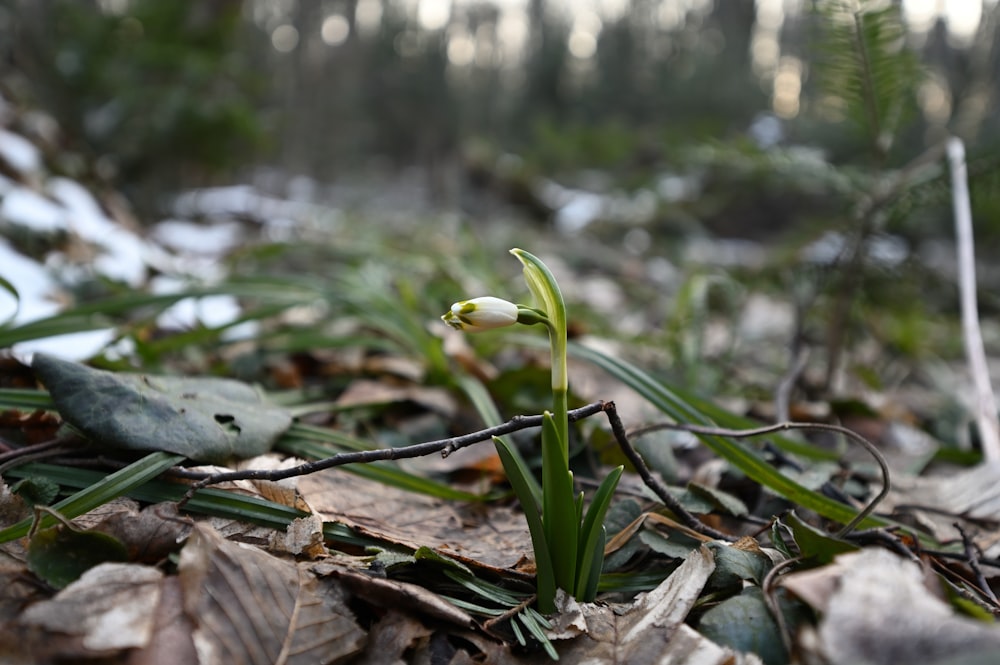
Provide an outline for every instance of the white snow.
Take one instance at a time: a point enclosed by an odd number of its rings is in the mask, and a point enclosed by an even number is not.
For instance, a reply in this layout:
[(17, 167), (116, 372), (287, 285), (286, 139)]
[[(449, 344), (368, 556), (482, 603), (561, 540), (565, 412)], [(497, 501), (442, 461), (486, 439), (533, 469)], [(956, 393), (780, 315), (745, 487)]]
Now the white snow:
[(19, 304), (6, 290), (0, 289), (0, 322), (6, 322), (16, 315), (11, 323), (20, 324), (52, 315), (58, 312), (59, 306), (53, 298), (58, 290), (54, 281), (44, 267), (38, 262), (19, 253), (4, 239), (0, 237), (0, 275), (12, 284), (20, 296)]
[(5, 194), (0, 204), (0, 218), (16, 225), (23, 226), (39, 232), (50, 232), (66, 229), (65, 210), (58, 205), (39, 194), (24, 187), (18, 187)]
[(240, 245), (245, 236), (242, 226), (236, 222), (221, 222), (208, 225), (182, 220), (163, 220), (152, 229), (152, 238), (163, 245), (175, 251), (190, 254), (221, 256)]
[(0, 159), (8, 164), (15, 170), (24, 174), (37, 172), (41, 170), (42, 162), (41, 153), (30, 141), (19, 135), (0, 127)]

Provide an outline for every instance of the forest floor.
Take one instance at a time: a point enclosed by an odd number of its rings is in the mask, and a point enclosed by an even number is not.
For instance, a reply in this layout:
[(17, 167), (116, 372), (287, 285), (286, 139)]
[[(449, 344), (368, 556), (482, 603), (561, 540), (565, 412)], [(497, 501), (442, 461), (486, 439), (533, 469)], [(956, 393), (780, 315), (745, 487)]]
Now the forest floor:
[[(847, 237), (825, 230), (790, 253), (787, 244), (676, 234), (655, 227), (572, 217), (583, 205), (563, 190), (561, 225), (528, 222), (501, 201), (490, 201), (476, 218), (420, 206), (354, 205), (339, 205), (338, 190), (305, 200), (248, 186), (198, 192), (178, 199), (173, 219), (138, 225), (115, 192), (49, 173), (50, 157), (11, 122), (0, 136), (0, 275), (3, 288), (0, 371), (0, 577), (0, 654), (10, 663), (547, 662), (710, 663), (992, 663), (1000, 652), (996, 590), (1000, 568), (1000, 466), (981, 461), (974, 425), (976, 398), (965, 362), (950, 262), (903, 252), (890, 235), (872, 238), (860, 264), (841, 260)], [(588, 497), (613, 465), (629, 464), (605, 520), (608, 538), (597, 603), (560, 596), (557, 612), (546, 617), (533, 610), (535, 567), (525, 516), (511, 494), (489, 435), (500, 425), (534, 469), (539, 464), (538, 428), (517, 417), (540, 415), (550, 404), (548, 351), (536, 332), (462, 334), (438, 320), (453, 301), (486, 294), (522, 302), (530, 298), (508, 248), (528, 248), (551, 266), (569, 305), (571, 408), (576, 410), (570, 454), (578, 488)], [(821, 424), (745, 438), (736, 431), (691, 433), (685, 424), (742, 430), (791, 421)], [(987, 350), (1000, 358), (1000, 327), (983, 318)], [(650, 471), (644, 478), (628, 460), (632, 446)], [(627, 433), (612, 432), (611, 402)], [(407, 448), (430, 442), (434, 452), (409, 455)], [(233, 469), (258, 478), (210, 478)], [(212, 484), (187, 497), (191, 483), (208, 478)], [(326, 468), (294, 468), (320, 459)], [(403, 188), (402, 202), (420, 194)]]

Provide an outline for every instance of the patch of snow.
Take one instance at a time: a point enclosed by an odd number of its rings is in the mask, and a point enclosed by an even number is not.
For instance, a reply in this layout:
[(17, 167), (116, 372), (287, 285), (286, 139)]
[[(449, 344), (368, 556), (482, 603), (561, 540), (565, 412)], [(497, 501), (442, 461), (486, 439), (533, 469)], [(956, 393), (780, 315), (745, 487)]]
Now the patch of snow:
[(606, 197), (595, 193), (577, 190), (569, 190), (569, 201), (559, 208), (555, 213), (554, 222), (557, 229), (564, 234), (571, 235), (578, 233), (603, 216), (607, 207)]
[(280, 199), (262, 195), (251, 185), (240, 185), (236, 186), (206, 188), (180, 194), (174, 201), (174, 213), (181, 218), (214, 217), (244, 217), (255, 220), (267, 220), (287, 218), (298, 220), (318, 212), (319, 208), (311, 204)]
[(163, 245), (177, 252), (203, 255), (220, 256), (239, 246), (243, 242), (245, 234), (241, 225), (235, 222), (219, 223), (208, 225), (181, 220), (163, 220), (152, 229), (152, 238)]
[(13, 169), (22, 173), (33, 173), (41, 170), (42, 162), (41, 153), (30, 141), (19, 135), (4, 129), (0, 128), (0, 159), (10, 165)]
[(91, 358), (100, 352), (112, 342), (118, 333), (114, 328), (107, 328), (29, 340), (12, 346), (12, 355), (22, 362), (30, 364), (30, 360), (33, 355), (40, 352), (58, 356), (68, 360), (81, 361)]
[(0, 219), (4, 219), (16, 225), (23, 226), (39, 232), (50, 232), (66, 229), (66, 211), (56, 204), (32, 190), (22, 187), (18, 187), (5, 195), (0, 203)]
[(126, 229), (119, 228), (103, 237), (101, 242), (108, 251), (97, 258), (94, 263), (96, 270), (101, 274), (109, 278), (120, 281), (136, 288), (144, 284), (148, 276), (147, 265), (145, 258), (148, 253), (149, 244)]
[(61, 177), (55, 177), (48, 180), (47, 187), (48, 194), (66, 209), (68, 228), (86, 240), (100, 242), (105, 234), (119, 227), (108, 218), (90, 192), (76, 181)]
[[(189, 329), (201, 325), (210, 328), (217, 328), (234, 322), (243, 312), (235, 296), (220, 294), (194, 298), (183, 298), (162, 312), (157, 318), (158, 326), (167, 329)], [(191, 286), (189, 282), (175, 277), (161, 275), (153, 279), (149, 285), (154, 294), (180, 293)]]
[(0, 197), (2, 197), (8, 193), (14, 190), (18, 187), (18, 184), (14, 181), (0, 174)]
[(53, 279), (42, 264), (19, 253), (0, 237), (0, 275), (12, 284), (19, 294), (19, 302), (5, 290), (0, 289), (0, 322), (5, 322), (14, 317), (11, 322), (16, 325), (53, 315), (59, 311), (59, 305), (52, 299), (58, 289)]

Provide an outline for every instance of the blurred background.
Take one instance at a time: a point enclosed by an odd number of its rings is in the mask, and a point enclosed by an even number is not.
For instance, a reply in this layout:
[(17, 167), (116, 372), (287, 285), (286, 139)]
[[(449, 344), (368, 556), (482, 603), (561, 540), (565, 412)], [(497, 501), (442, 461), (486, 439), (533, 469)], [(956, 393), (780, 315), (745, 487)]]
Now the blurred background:
[[(377, 301), (390, 313), (405, 298), (410, 340), (438, 334), (436, 315), (458, 297), (520, 289), (505, 249), (517, 245), (539, 253), (558, 271), (581, 331), (617, 341), (622, 351), (706, 394), (768, 395), (805, 349), (814, 351), (802, 382), (809, 396), (828, 395), (852, 380), (857, 390), (887, 390), (912, 379), (938, 390), (963, 383), (949, 174), (942, 147), (949, 135), (965, 141), (976, 233), (984, 328), (989, 349), (1000, 348), (1000, 274), (991, 258), (1000, 248), (1000, 54), (997, 0), (119, 0), (0, 0), (0, 250), (0, 275), (13, 284), (0, 318), (21, 325), (73, 305), (144, 289), (155, 296), (222, 280), (278, 274), (319, 281), (361, 312)], [(216, 341), (253, 338), (262, 328), (235, 333), (246, 322), (245, 297), (199, 301), (159, 328), (201, 333)], [(89, 327), (105, 326), (101, 344), (127, 337), (149, 364), (179, 350), (150, 350), (162, 330), (118, 329), (86, 319)], [(345, 315), (310, 306), (311, 315), (294, 323), (306, 330)], [(8, 345), (52, 331), (10, 330)], [(940, 359), (957, 368), (943, 378), (937, 371)]]
[[(178, 3), (153, 0), (5, 0), (0, 6), (4, 95), (50, 113), (61, 126), (60, 142), (97, 170), (92, 174), (121, 188), (144, 215), (163, 214), (169, 194), (195, 188), (245, 181), (295, 198), (379, 201), (406, 209), (426, 205), (483, 215), (492, 197), (547, 220), (565, 203), (557, 189), (539, 187), (538, 178), (600, 194), (620, 190), (640, 218), (660, 217), (668, 227), (706, 224), (720, 233), (756, 236), (788, 228), (803, 206), (829, 208), (821, 181), (790, 186), (735, 175), (729, 167), (777, 147), (808, 146), (807, 165), (899, 166), (951, 131), (967, 141), (974, 156), (995, 152), (1000, 119), (996, 112), (1000, 69), (997, 0), (890, 0), (862, 3), (831, 0), (217, 0)], [(868, 55), (893, 59), (891, 68), (875, 61), (872, 82), (854, 77), (851, 33), (839, 34), (863, 7), (867, 29), (884, 50)], [(562, 223), (572, 228), (609, 213), (604, 201), (577, 201)], [(706, 204), (682, 211), (664, 209), (698, 197)], [(876, 100), (852, 99), (874, 81)]]

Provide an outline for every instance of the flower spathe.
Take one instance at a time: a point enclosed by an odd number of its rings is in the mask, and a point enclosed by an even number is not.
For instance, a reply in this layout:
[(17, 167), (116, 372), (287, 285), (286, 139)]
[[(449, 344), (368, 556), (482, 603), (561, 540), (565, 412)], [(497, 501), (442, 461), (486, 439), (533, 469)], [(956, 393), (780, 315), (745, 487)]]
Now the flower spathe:
[(455, 329), (471, 332), (483, 331), (513, 325), (518, 322), (519, 308), (517, 304), (492, 296), (484, 296), (454, 303), (448, 312), (441, 317), (444, 322)]

